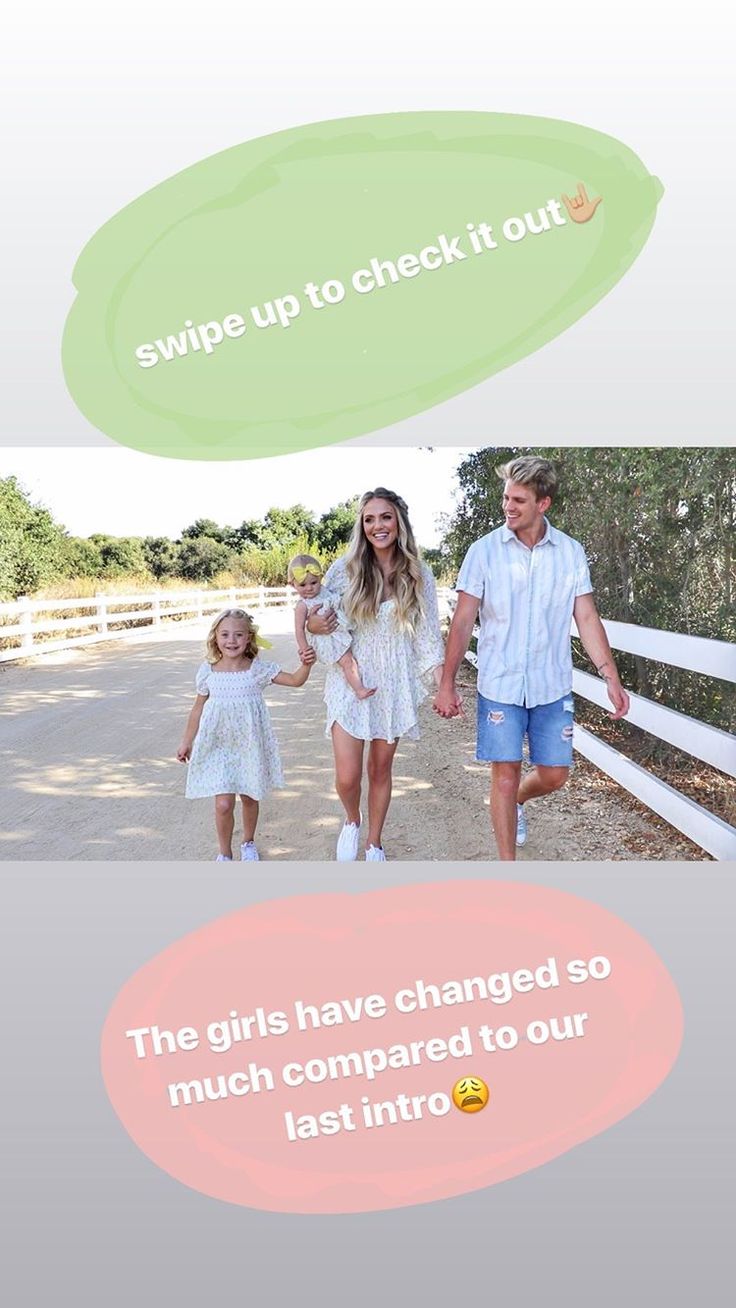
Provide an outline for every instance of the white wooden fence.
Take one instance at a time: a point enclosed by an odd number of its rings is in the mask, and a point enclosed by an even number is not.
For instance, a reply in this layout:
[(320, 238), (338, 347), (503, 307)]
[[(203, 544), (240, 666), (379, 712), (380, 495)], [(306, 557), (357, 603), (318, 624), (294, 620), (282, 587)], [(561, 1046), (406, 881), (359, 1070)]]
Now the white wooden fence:
[[(144, 630), (176, 623), (197, 623), (226, 607), (240, 606), (258, 611), (294, 604), (293, 592), (287, 587), (251, 587), (222, 590), (191, 589), (125, 596), (100, 594), (82, 599), (33, 600), (24, 598), (0, 605), (0, 644), (13, 643), (0, 650), (0, 663), (35, 654), (129, 636), (132, 630)], [(736, 859), (736, 829), (714, 815), (576, 724), (573, 741), (576, 749), (683, 834), (718, 859)], [(605, 620), (604, 625), (613, 648), (736, 683), (736, 649), (725, 642)], [(635, 694), (626, 720), (732, 777), (736, 776), (736, 737)], [(573, 671), (574, 692), (603, 707), (609, 706), (604, 683), (588, 673)], [(444, 589), (439, 592), (441, 611), (448, 613), (454, 605), (454, 592)], [(467, 660), (477, 666), (476, 656), (469, 650)]]
[(250, 587), (221, 590), (188, 589), (177, 592), (165, 590), (146, 594), (122, 595), (99, 595), (78, 599), (38, 599), (21, 598), (13, 602), (0, 604), (0, 646), (0, 662), (10, 661), (36, 654), (130, 636), (131, 630), (144, 630), (165, 624), (199, 622), (227, 607), (251, 608), (257, 611), (291, 604), (293, 592), (287, 587)]
[[(575, 749), (700, 847), (718, 859), (736, 859), (736, 829), (682, 794), (583, 728), (575, 724), (573, 742)], [(736, 683), (736, 648), (725, 642), (612, 621), (603, 621), (612, 648)], [(667, 708), (644, 697), (632, 694), (627, 721), (731, 776), (736, 778), (736, 736)], [(574, 669), (573, 689), (579, 695), (605, 708), (611, 708), (604, 682), (595, 676)], [(477, 656), (469, 650), (466, 657), (473, 666), (477, 666)], [(572, 635), (579, 634), (573, 621)]]

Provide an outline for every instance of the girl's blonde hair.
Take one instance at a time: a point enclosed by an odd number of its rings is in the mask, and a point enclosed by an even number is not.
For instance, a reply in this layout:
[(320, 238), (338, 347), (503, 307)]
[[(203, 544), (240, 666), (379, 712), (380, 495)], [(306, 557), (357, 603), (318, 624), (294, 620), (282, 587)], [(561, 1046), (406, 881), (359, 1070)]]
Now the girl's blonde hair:
[(248, 640), (244, 653), (245, 657), (251, 660), (255, 659), (258, 653), (257, 634), (258, 629), (251, 615), (244, 610), (235, 608), (225, 610), (219, 614), (213, 622), (206, 640), (206, 649), (208, 661), (213, 664), (220, 660), (222, 655), (217, 645), (216, 638), (217, 628), (224, 619), (231, 618), (242, 620), (247, 626)]
[(373, 550), (365, 535), (363, 524), (363, 515), (366, 505), (373, 499), (382, 499), (391, 504), (397, 516), (398, 532), (390, 578), (395, 600), (395, 618), (399, 629), (414, 632), (423, 610), (423, 578), (418, 551), (409, 519), (407, 503), (396, 493), (383, 487), (379, 487), (364, 494), (360, 499), (357, 516), (346, 557), (347, 588), (343, 600), (344, 612), (353, 623), (375, 620), (381, 602), (384, 580)]

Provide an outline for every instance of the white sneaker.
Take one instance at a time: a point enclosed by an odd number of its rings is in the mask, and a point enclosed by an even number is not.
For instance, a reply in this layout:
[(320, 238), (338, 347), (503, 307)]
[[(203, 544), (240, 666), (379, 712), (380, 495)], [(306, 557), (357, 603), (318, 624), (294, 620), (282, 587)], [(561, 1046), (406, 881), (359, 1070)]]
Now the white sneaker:
[(515, 841), (517, 847), (523, 847), (527, 840), (528, 831), (527, 822), (522, 805), (517, 804), (516, 838)]
[(259, 853), (255, 844), (252, 840), (241, 844), (241, 852), (240, 850), (241, 861), (260, 861)]
[(383, 847), (370, 845), (366, 848), (365, 857), (365, 861), (374, 861), (383, 862), (387, 861)]
[(216, 856), (215, 862), (219, 863), (220, 862), (226, 862), (233, 861), (232, 858), (221, 853), (218, 853), (217, 858)]
[(358, 823), (344, 823), (337, 842), (336, 857), (337, 861), (356, 861), (358, 852), (360, 826), (362, 818), (359, 817)]

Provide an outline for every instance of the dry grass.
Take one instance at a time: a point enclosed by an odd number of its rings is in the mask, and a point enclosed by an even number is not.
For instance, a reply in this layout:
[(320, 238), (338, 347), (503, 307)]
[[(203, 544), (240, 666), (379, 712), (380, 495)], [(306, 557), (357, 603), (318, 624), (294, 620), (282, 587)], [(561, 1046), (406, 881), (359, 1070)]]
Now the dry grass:
[[(159, 595), (162, 600), (162, 612), (166, 613), (166, 597), (179, 594), (195, 596), (199, 592), (238, 589), (257, 584), (234, 580), (232, 573), (220, 573), (209, 585), (197, 585), (173, 577), (157, 583), (150, 575), (131, 575), (102, 582), (98, 579), (84, 578), (64, 579), (40, 589), (31, 597), (35, 602), (48, 601), (48, 607), (33, 612), (33, 622), (46, 624), (73, 617), (88, 617), (96, 613), (97, 595), (106, 597), (107, 631), (112, 632), (151, 626), (151, 608), (142, 608), (140, 618), (125, 618), (116, 622), (115, 614), (135, 609), (135, 596)], [(33, 632), (34, 647), (62, 639), (72, 639), (95, 633), (95, 624), (81, 624), (43, 632)], [(18, 635), (2, 638), (2, 628), (19, 625), (19, 614), (0, 614), (0, 650), (19, 648), (21, 639)], [(67, 599), (89, 599), (89, 603), (72, 610), (54, 607), (54, 602)], [(185, 621), (192, 617), (192, 612), (167, 615), (167, 622)], [(120, 596), (120, 603), (115, 604), (115, 596)]]
[(84, 598), (99, 595), (112, 596), (117, 594), (126, 595), (193, 591), (212, 589), (228, 589), (236, 585), (240, 586), (257, 583), (237, 582), (231, 573), (221, 573), (209, 584), (198, 584), (179, 578), (166, 578), (158, 581), (149, 574), (134, 574), (112, 579), (100, 579), (81, 577), (60, 580), (40, 589), (31, 597), (35, 600), (48, 599)]

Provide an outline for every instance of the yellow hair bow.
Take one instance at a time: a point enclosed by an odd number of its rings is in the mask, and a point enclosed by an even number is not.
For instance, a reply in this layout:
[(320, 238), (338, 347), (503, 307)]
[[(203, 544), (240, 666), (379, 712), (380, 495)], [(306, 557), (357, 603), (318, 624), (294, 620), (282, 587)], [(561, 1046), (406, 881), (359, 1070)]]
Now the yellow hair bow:
[(258, 648), (265, 649), (272, 649), (272, 642), (261, 636), (257, 634), (256, 639), (256, 644)]
[(313, 575), (320, 579), (322, 575), (322, 568), (316, 563), (309, 563), (305, 565), (295, 565), (292, 569), (292, 576), (295, 581), (300, 583), (304, 581), (308, 575)]

